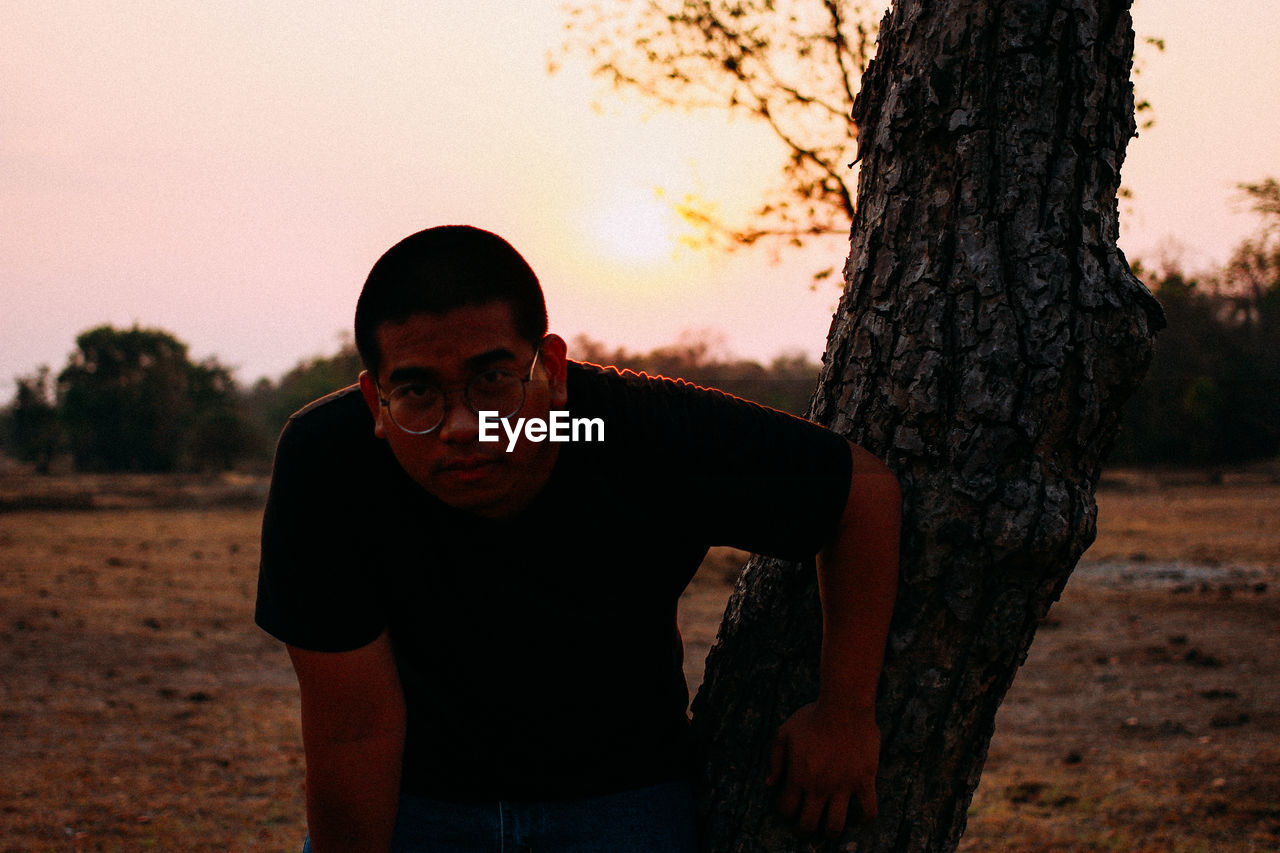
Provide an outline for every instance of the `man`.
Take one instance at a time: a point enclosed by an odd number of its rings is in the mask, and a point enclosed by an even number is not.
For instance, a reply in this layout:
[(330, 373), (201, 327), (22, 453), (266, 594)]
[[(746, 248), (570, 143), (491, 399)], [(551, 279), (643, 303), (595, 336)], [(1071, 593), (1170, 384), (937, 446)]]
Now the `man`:
[[(687, 706), (676, 601), (710, 545), (726, 544), (793, 559), (817, 558), (824, 613), (821, 696), (782, 726), (770, 760), (780, 809), (804, 833), (838, 833), (850, 812), (874, 817), (879, 737), (874, 718), (874, 697), (895, 587), (900, 499), (895, 478), (867, 452), (810, 423), (693, 385), (569, 362), (563, 339), (548, 332), (538, 279), (517, 251), (496, 235), (461, 225), (420, 231), (391, 248), (372, 269), (356, 308), (356, 342), (366, 369), (358, 382), (295, 413), (280, 439), (265, 519), (256, 621), (286, 644), (300, 684), (310, 848), (318, 852), (406, 850), (693, 851)], [(603, 429), (556, 435), (523, 425), (554, 422), (557, 411)]]

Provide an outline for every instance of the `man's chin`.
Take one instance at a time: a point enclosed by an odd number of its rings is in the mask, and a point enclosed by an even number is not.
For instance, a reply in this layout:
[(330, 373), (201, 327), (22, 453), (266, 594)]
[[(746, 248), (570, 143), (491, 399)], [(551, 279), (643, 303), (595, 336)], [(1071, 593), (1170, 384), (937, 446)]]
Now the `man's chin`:
[(456, 509), (484, 515), (492, 514), (492, 509), (502, 504), (508, 490), (509, 482), (500, 464), (491, 463), (463, 468), (447, 468), (434, 473), (428, 490), (442, 502)]

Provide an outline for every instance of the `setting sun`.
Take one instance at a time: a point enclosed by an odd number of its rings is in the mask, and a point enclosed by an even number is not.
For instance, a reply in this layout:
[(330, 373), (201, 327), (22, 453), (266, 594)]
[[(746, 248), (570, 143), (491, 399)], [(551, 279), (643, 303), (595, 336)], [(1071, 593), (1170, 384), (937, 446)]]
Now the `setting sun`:
[(679, 224), (677, 215), (671, 207), (664, 202), (659, 191), (633, 188), (623, 190), (604, 203), (588, 224), (588, 232), (601, 253), (614, 260), (632, 263), (653, 263), (670, 257), (676, 244), (676, 230)]

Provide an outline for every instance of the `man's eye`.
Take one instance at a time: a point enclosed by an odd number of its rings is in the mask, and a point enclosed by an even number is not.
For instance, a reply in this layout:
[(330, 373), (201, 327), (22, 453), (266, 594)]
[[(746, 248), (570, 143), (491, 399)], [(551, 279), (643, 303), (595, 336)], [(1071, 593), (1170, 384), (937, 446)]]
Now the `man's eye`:
[(410, 383), (398, 387), (393, 394), (402, 399), (416, 402), (434, 400), (440, 395), (438, 389), (431, 385), (423, 383)]
[(515, 374), (505, 369), (493, 369), (477, 375), (473, 380), (473, 384), (479, 389), (485, 389), (502, 387), (508, 384), (515, 378)]

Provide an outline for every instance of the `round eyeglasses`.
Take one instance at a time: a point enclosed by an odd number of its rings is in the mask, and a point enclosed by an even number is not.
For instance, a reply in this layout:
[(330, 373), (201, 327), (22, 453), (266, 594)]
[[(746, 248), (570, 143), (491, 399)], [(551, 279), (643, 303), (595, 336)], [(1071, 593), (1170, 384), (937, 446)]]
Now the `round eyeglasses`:
[[(448, 392), (438, 385), (425, 381), (412, 381), (397, 386), (384, 396), (379, 397), (381, 405), (385, 407), (393, 423), (404, 432), (415, 435), (429, 434), (438, 428), (444, 421), (448, 405)], [(527, 375), (523, 377), (507, 368), (493, 368), (474, 375), (463, 387), (463, 398), (469, 410), (477, 415), (483, 412), (496, 412), (498, 417), (504, 419), (513, 415), (523, 407), (526, 398), (527, 384), (532, 380), (540, 355), (540, 347), (535, 353)]]

